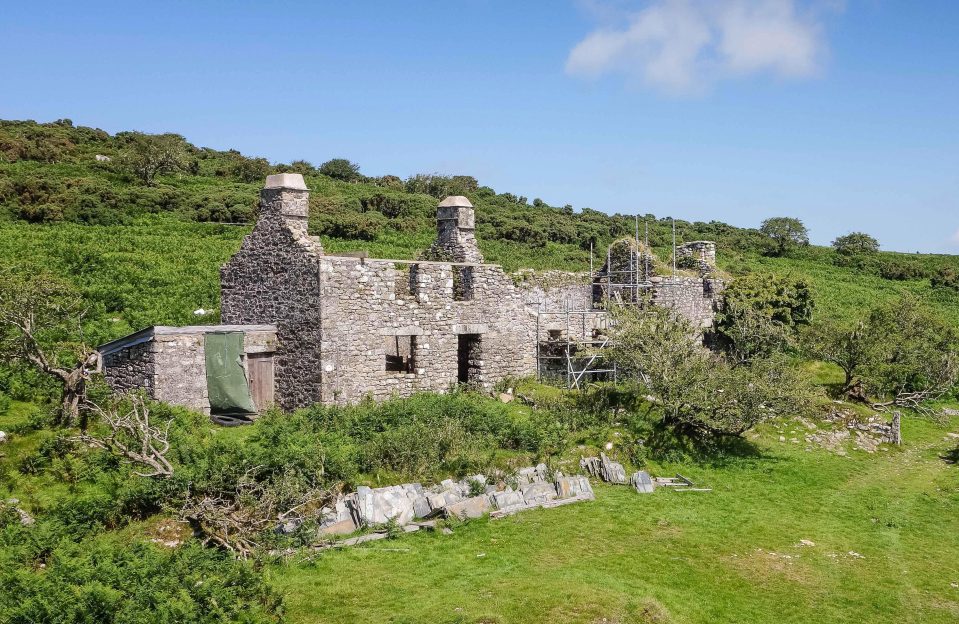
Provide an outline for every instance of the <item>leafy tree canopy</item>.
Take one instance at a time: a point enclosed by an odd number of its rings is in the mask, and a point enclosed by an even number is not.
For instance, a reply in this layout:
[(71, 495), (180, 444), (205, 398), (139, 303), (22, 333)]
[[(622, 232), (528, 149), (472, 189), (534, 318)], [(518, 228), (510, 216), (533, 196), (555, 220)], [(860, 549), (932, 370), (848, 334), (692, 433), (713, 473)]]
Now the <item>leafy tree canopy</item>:
[(764, 220), (759, 231), (768, 238), (772, 245), (772, 253), (782, 257), (792, 250), (800, 246), (807, 246), (809, 242), (808, 231), (802, 221), (796, 218), (786, 217), (775, 217)]
[(734, 279), (725, 290), (723, 300), (716, 316), (714, 331), (720, 345), (742, 362), (790, 347), (797, 328), (811, 321), (814, 304), (808, 281), (766, 273), (753, 273)]
[(334, 158), (322, 164), (318, 169), (319, 173), (334, 179), (349, 182), (353, 182), (358, 180), (362, 177), (359, 172), (360, 168), (359, 165), (344, 158)]
[(879, 251), (879, 242), (874, 237), (862, 232), (853, 232), (846, 235), (838, 237), (832, 242), (833, 249), (842, 254), (849, 255), (864, 253), (873, 253)]

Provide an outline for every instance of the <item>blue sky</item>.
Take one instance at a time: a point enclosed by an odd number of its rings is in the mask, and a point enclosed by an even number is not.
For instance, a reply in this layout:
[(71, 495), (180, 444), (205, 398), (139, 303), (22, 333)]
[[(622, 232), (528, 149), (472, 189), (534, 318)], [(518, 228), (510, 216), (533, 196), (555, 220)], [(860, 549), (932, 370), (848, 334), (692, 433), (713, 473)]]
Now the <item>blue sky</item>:
[(855, 229), (873, 233), (888, 250), (959, 253), (959, 2), (952, 0), (739, 0), (371, 2), (174, 2), (152, 3), (50, 2), (16, 3), (4, 0), (0, 18), (0, 117), (46, 121), (62, 117), (107, 130), (176, 131), (198, 145), (236, 149), (277, 162), (303, 158), (316, 164), (339, 155), (358, 162), (367, 175), (431, 172), (472, 175), (491, 187), (560, 205), (756, 226), (767, 216), (787, 215), (802, 218), (818, 244)]

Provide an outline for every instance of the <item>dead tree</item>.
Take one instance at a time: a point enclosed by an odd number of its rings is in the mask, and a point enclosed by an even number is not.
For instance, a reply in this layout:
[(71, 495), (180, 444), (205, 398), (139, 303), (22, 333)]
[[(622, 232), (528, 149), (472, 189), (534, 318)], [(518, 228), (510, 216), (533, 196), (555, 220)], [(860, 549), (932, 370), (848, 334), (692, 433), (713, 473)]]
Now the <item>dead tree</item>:
[(305, 488), (301, 490), (284, 483), (284, 479), (257, 480), (262, 467), (257, 466), (247, 471), (232, 488), (200, 494), (189, 494), (179, 513), (181, 520), (190, 524), (198, 535), (202, 536), (203, 543), (216, 545), (242, 558), (250, 557), (260, 546), (264, 533), (282, 525), (300, 526), (307, 520), (319, 518), (321, 509), (335, 499), (338, 489)]
[[(86, 403), (87, 387), (92, 375), (100, 371), (100, 354), (84, 343), (82, 325), (86, 312), (82, 299), (67, 285), (50, 276), (38, 275), (28, 279), (8, 271), (0, 271), (0, 353), (12, 360), (24, 362), (57, 381), (61, 388), (59, 419), (61, 425), (81, 425), (80, 416)], [(62, 361), (73, 362), (66, 366)]]
[(169, 477), (175, 471), (166, 456), (170, 449), (169, 430), (173, 420), (169, 419), (160, 427), (151, 422), (149, 407), (141, 396), (133, 395), (128, 398), (129, 409), (122, 409), (118, 404), (104, 408), (92, 403), (87, 403), (88, 408), (110, 429), (110, 433), (101, 438), (85, 431), (74, 439), (96, 448), (103, 449), (143, 469), (134, 473), (142, 477)]

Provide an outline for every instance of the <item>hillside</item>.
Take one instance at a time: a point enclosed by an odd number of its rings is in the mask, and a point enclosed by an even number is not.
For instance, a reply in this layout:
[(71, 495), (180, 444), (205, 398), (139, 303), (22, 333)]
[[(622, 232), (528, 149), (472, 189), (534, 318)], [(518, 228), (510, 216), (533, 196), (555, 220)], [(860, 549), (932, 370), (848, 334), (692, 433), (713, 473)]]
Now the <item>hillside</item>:
[[(117, 425), (136, 418), (136, 399), (112, 397), (93, 375), (88, 395), (107, 409), (72, 424), (57, 420), (59, 386), (32, 366), (0, 361), (0, 619), (15, 622), (606, 622), (955, 622), (959, 616), (959, 491), (957, 481), (959, 414), (955, 384), (915, 409), (903, 408), (901, 446), (872, 434), (891, 414), (845, 398), (841, 367), (805, 358), (807, 352), (784, 340), (749, 363), (706, 350), (688, 325), (643, 332), (693, 346), (659, 362), (683, 371), (673, 382), (703, 420), (683, 420), (635, 376), (570, 392), (528, 379), (505, 379), (492, 395), (458, 384), (448, 392), (338, 406), (315, 405), (288, 413), (269, 408), (247, 427), (219, 427), (200, 413), (158, 402), (143, 403), (153, 426)], [(488, 261), (516, 269), (585, 271), (591, 244), (600, 258), (612, 240), (634, 234), (635, 217), (547, 204), (482, 186), (470, 176), (364, 176), (348, 161), (280, 163), (191, 145), (177, 135), (110, 134), (61, 122), (0, 122), (0, 278), (11, 272), (69, 281), (87, 307), (82, 339), (93, 345), (150, 325), (216, 323), (219, 317), (219, 270), (251, 229), (262, 179), (272, 171), (302, 172), (311, 191), (310, 229), (331, 252), (364, 249), (376, 257), (415, 258), (433, 241), (436, 201), (447, 194), (466, 194), (476, 207), (479, 244)], [(719, 265), (732, 279), (762, 271), (808, 283), (814, 301), (813, 326), (825, 319), (860, 317), (876, 304), (910, 292), (947, 320), (892, 306), (866, 339), (874, 362), (888, 363), (876, 342), (902, 347), (911, 381), (959, 356), (959, 343), (947, 324), (959, 325), (959, 291), (941, 276), (959, 275), (959, 257), (876, 252), (847, 254), (807, 244), (777, 256), (762, 232), (723, 224), (675, 221), (678, 240), (715, 239)], [(394, 521), (363, 528), (391, 539), (328, 550), (317, 523), (337, 493), (406, 482), (432, 484), (454, 476), (491, 475), (505, 491), (521, 467), (545, 463), (550, 472), (577, 473), (581, 457), (601, 454), (654, 476), (687, 475), (703, 488), (647, 493), (595, 481), (595, 500), (496, 519), (444, 519), (431, 530), (405, 535)], [(642, 215), (659, 260), (668, 261), (673, 223), (663, 216)], [(169, 472), (139, 473), (136, 451), (166, 440)], [(44, 337), (65, 361), (76, 361), (73, 317)], [(776, 287), (757, 307), (791, 295)], [(921, 345), (886, 340), (906, 334)]]
[[(180, 162), (176, 172), (156, 175), (148, 184), (138, 178), (128, 157), (142, 135), (121, 132), (114, 135), (61, 120), (48, 124), (0, 120), (0, 264), (46, 270), (74, 282), (92, 305), (88, 337), (101, 342), (150, 324), (215, 323), (218, 303), (218, 268), (236, 249), (251, 226), (262, 179), (273, 171), (303, 172), (311, 190), (311, 233), (319, 235), (330, 252), (363, 249), (375, 257), (414, 258), (433, 240), (436, 200), (449, 194), (465, 194), (476, 205), (478, 239), (485, 257), (512, 272), (521, 268), (587, 270), (591, 243), (598, 257), (612, 240), (635, 233), (635, 218), (630, 215), (608, 215), (588, 208), (556, 207), (507, 192), (499, 193), (468, 176), (418, 175), (404, 181), (393, 175), (369, 177), (352, 170), (331, 169), (332, 178), (305, 161), (272, 165), (263, 159), (194, 146), (171, 134)], [(733, 275), (759, 270), (800, 275), (810, 280), (820, 315), (839, 316), (905, 290), (917, 293), (959, 323), (959, 291), (930, 287), (929, 278), (945, 266), (959, 271), (959, 257), (882, 252), (848, 259), (827, 248), (807, 246), (782, 259), (765, 255), (769, 243), (758, 230), (737, 228), (715, 220), (710, 223), (675, 221), (678, 241), (709, 239), (718, 242), (720, 267)], [(661, 258), (670, 258), (671, 219), (641, 214), (641, 229), (648, 225), (650, 241)], [(200, 307), (213, 313), (198, 317), (192, 312)]]

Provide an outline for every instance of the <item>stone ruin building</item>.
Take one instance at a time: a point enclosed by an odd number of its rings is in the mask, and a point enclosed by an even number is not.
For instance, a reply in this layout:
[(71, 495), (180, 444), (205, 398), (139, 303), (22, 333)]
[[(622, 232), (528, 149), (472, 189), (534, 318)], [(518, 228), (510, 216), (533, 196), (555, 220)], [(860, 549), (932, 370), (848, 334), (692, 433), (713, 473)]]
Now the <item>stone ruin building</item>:
[[(221, 326), (152, 327), (100, 346), (106, 379), (116, 392), (142, 388), (151, 397), (211, 414), (252, 416), (274, 403), (286, 411), (315, 404), (351, 404), (368, 397), (378, 400), (424, 391), (443, 392), (460, 383), (488, 390), (505, 379), (538, 376), (548, 369), (543, 355), (562, 340), (565, 344), (566, 369), (572, 368), (571, 354), (601, 339), (607, 325), (602, 303), (628, 295), (637, 303), (640, 291), (653, 305), (670, 305), (702, 326), (710, 324), (720, 284), (704, 271), (701, 277), (662, 277), (636, 270), (643, 256), (633, 251), (626, 254), (633, 271), (629, 284), (613, 278), (616, 266), (605, 266), (593, 275), (551, 272), (545, 276), (509, 275), (498, 265), (485, 263), (476, 242), (474, 209), (466, 197), (446, 197), (437, 207), (437, 238), (422, 260), (374, 259), (326, 253), (318, 237), (307, 234), (309, 192), (300, 174), (269, 175), (260, 195), (258, 220), (236, 254), (221, 269)], [(710, 253), (697, 255), (714, 265), (715, 246)]]

